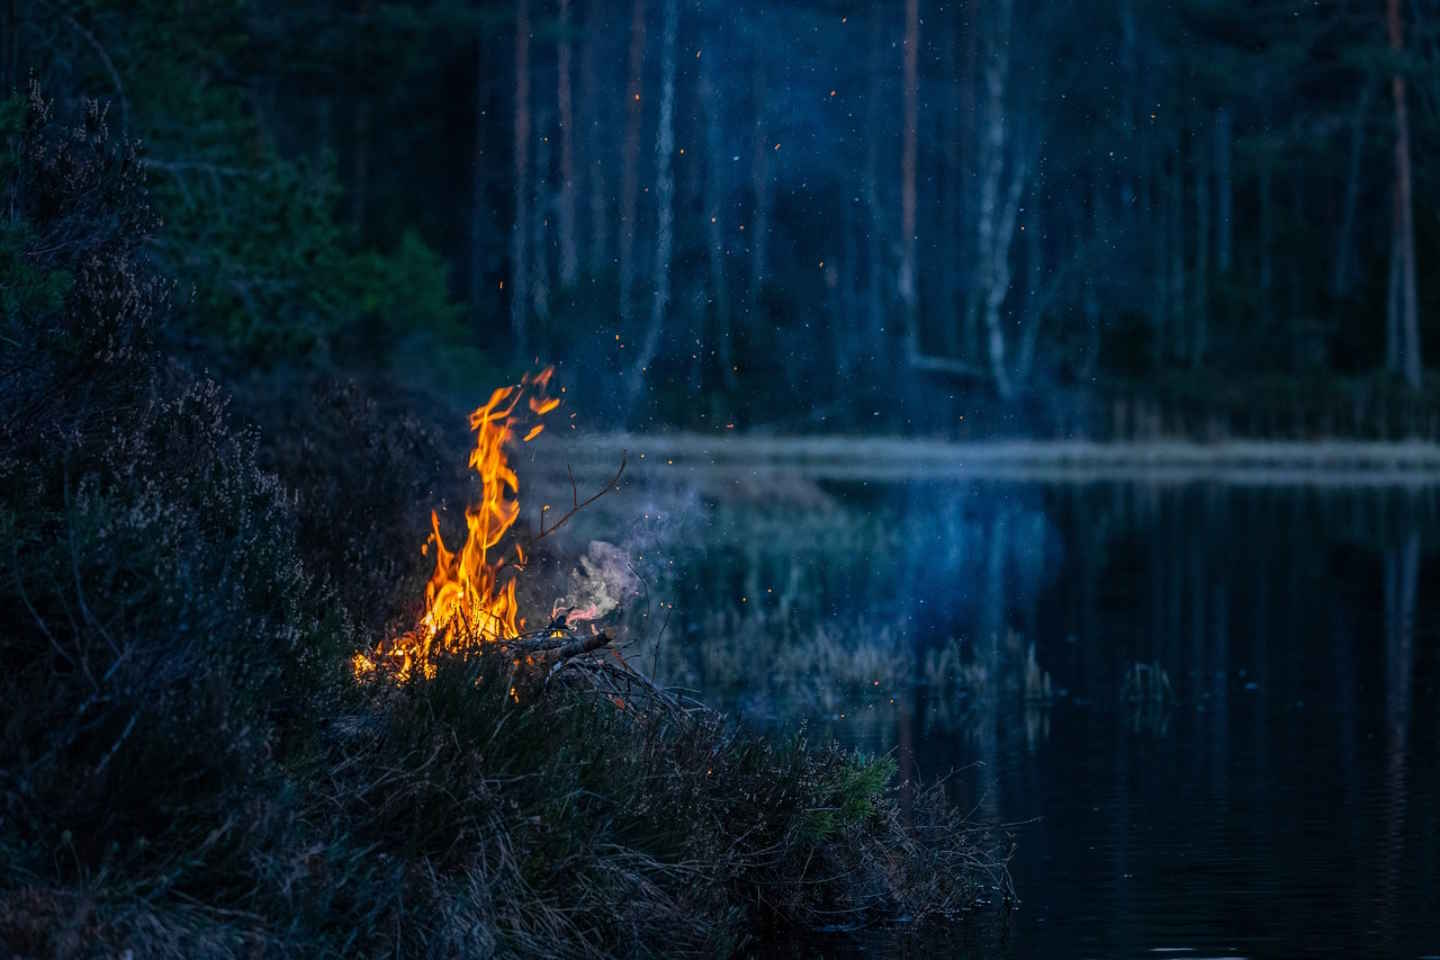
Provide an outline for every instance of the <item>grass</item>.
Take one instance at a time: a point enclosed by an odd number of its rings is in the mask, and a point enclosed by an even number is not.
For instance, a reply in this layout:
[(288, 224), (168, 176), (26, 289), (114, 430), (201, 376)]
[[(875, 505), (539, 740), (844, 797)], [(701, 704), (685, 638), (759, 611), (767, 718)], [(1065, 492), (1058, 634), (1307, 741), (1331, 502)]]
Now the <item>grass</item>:
[(436, 678), (395, 689), (379, 683), (342, 689), (331, 712), (274, 732), (297, 739), (220, 805), (180, 806), (152, 856), (59, 831), (6, 849), (17, 868), (0, 891), (0, 940), (19, 956), (85, 956), (66, 945), (87, 942), (148, 956), (612, 956), (722, 956), (800, 930), (881, 923), (902, 916), (918, 920), (957, 920), (1005, 885), (1003, 838), (963, 822), (938, 789), (922, 791), (902, 811), (891, 762), (806, 743), (803, 732), (779, 743), (747, 734), (706, 711), (680, 714), (626, 709), (585, 688), (554, 688), (526, 706), (513, 703), (499, 657), (446, 661)]

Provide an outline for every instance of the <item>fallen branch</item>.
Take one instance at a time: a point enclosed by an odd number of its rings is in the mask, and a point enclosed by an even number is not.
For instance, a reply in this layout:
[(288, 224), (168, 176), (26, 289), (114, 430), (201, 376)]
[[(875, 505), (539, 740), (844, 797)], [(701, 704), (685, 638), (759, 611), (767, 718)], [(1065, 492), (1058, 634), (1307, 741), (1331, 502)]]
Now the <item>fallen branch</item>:
[(557, 660), (561, 660), (591, 652), (610, 644), (614, 638), (608, 631), (603, 631), (589, 637), (575, 639), (552, 651), (548, 651), (547, 655)]

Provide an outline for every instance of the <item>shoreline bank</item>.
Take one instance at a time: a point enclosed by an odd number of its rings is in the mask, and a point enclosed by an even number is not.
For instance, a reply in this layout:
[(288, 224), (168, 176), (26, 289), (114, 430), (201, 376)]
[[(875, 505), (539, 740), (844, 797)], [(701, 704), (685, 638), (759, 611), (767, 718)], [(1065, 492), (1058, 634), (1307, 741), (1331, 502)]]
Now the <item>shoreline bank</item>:
[(827, 480), (900, 480), (920, 477), (1008, 479), (1044, 482), (1092, 482), (1123, 480), (1175, 483), (1207, 481), (1241, 485), (1374, 485), (1425, 486), (1440, 484), (1440, 444), (1420, 441), (1215, 442), (1201, 443), (1184, 441), (1120, 442), (1014, 440), (958, 442), (892, 437), (710, 435), (690, 433), (626, 434), (599, 434), (552, 444), (543, 457), (569, 463), (578, 471), (611, 463), (628, 450), (632, 471), (653, 474), (659, 469), (703, 470), (720, 474), (791, 474)]

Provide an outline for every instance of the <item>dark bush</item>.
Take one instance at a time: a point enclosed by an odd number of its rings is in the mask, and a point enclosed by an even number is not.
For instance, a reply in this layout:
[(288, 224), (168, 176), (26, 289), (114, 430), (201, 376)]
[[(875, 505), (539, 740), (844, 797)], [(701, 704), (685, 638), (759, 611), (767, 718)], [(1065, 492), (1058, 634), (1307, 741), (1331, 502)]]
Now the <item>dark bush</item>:
[[(32, 94), (24, 129), (9, 133), (7, 256), (13, 265), (5, 301), (6, 374), (0, 404), (0, 542), (6, 546), (0, 598), (0, 699), (7, 705), (0, 741), (0, 794), (13, 867), (81, 879), (133, 862), (158, 868), (155, 883), (177, 884), (205, 869), (221, 838), (196, 846), (243, 801), (275, 748), (275, 713), (335, 689), (336, 659), (320, 648), (322, 600), (297, 558), (292, 503), (277, 480), (258, 466), (255, 434), (231, 428), (224, 395), (216, 385), (164, 364), (152, 348), (170, 288), (147, 265), (143, 246), (152, 227), (136, 148), (109, 140), (103, 110), (92, 106), (77, 128), (61, 129), (38, 94)], [(244, 832), (228, 829), (227, 844)]]
[[(294, 492), (298, 545), (308, 567), (326, 575), (355, 628), (359, 644), (369, 646), (376, 638), (413, 625), (431, 565), (419, 553), (430, 527), (429, 512), (435, 507), (460, 509), (474, 493), (474, 475), (465, 466), (464, 452), (472, 441), (463, 412), (437, 408), (434, 401), (389, 383), (313, 375), (275, 373), (247, 380), (237, 386), (237, 404), (264, 430), (261, 459)], [(435, 424), (449, 422), (456, 428), (448, 431)]]

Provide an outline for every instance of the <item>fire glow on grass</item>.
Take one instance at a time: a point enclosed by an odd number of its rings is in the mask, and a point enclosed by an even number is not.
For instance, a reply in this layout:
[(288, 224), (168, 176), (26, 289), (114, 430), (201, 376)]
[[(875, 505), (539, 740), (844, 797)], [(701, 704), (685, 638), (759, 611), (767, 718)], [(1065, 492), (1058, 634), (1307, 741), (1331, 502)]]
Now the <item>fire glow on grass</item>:
[(548, 367), (535, 374), (526, 374), (518, 384), (495, 389), (487, 402), (470, 414), (470, 426), (477, 436), (468, 464), (481, 478), (481, 500), (466, 509), (467, 539), (457, 552), (445, 547), (436, 513), (432, 511), (432, 531), (422, 551), (435, 550), (435, 569), (426, 589), (425, 612), (417, 626), (380, 647), (373, 656), (357, 653), (351, 664), (357, 678), (369, 677), (381, 671), (403, 681), (418, 671), (427, 678), (435, 676), (435, 657), (442, 652), (460, 653), (485, 643), (516, 637), (525, 626), (517, 608), (515, 575), (525, 564), (524, 550), (517, 542), (511, 550), (499, 549), (500, 542), (519, 517), (518, 479), (507, 458), (506, 447), (514, 442), (529, 443), (545, 429), (539, 420), (559, 406), (561, 400), (547, 395), (554, 368)]

